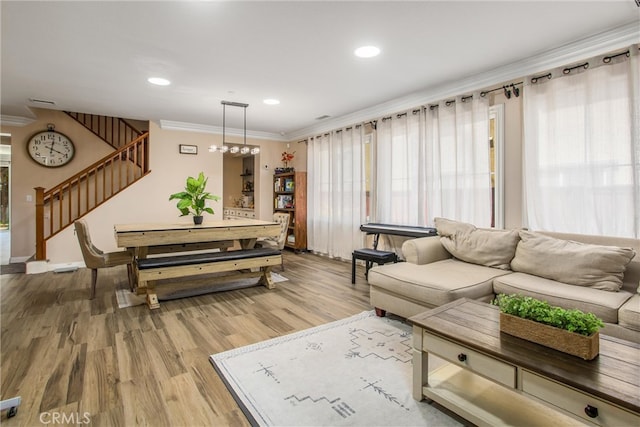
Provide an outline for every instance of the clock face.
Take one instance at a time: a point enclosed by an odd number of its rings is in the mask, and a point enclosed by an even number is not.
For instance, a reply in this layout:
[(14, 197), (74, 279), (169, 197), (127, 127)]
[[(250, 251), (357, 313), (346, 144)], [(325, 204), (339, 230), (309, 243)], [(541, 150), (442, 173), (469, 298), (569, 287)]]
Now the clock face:
[(75, 147), (71, 140), (65, 135), (55, 131), (43, 131), (37, 133), (30, 138), (28, 142), (27, 149), (30, 156), (34, 161), (43, 166), (48, 167), (59, 167), (65, 165), (71, 161), (75, 153)]

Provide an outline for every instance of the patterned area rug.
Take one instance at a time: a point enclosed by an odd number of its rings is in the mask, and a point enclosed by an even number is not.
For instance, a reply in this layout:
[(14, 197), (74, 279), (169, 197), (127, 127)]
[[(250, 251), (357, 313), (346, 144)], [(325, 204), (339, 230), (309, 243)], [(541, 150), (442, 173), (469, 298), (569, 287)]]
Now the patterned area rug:
[[(190, 280), (185, 289), (164, 293), (160, 284), (157, 289), (159, 300), (164, 301), (174, 299), (196, 296), (214, 292), (219, 292), (255, 286), (258, 279), (247, 279), (231, 281), (227, 283), (223, 284), (210, 285), (206, 283), (206, 279), (199, 279), (197, 280)], [(127, 288), (116, 289), (116, 297), (119, 308), (123, 308), (141, 305), (146, 303), (144, 296), (139, 296), (132, 292)], [(289, 279), (277, 273), (272, 272), (272, 280), (276, 283), (287, 281)]]
[(210, 356), (211, 361), (249, 420), (253, 425), (272, 426), (460, 426), (457, 421), (427, 402), (417, 402), (411, 397), (412, 381), (411, 327), (400, 320), (376, 317), (374, 312), (364, 312), (359, 315), (289, 335)]

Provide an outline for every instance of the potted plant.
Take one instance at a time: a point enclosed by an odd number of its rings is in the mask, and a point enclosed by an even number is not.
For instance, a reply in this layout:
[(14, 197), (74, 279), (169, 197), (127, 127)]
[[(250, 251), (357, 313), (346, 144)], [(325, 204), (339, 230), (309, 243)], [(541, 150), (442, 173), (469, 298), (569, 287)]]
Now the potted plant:
[(500, 307), (500, 330), (506, 333), (588, 360), (595, 358), (599, 351), (599, 329), (604, 326), (603, 321), (592, 313), (585, 313), (576, 309), (567, 309), (551, 306), (547, 302), (525, 296), (499, 294), (494, 303)]
[(203, 220), (202, 212), (214, 214), (213, 209), (206, 206), (206, 200), (219, 201), (219, 196), (213, 195), (205, 191), (208, 178), (205, 178), (203, 172), (200, 172), (197, 179), (189, 176), (186, 181), (186, 186), (184, 191), (170, 195), (169, 200), (178, 199), (177, 207), (181, 214), (180, 216), (185, 216), (190, 214), (194, 215), (193, 220), (196, 225), (201, 224)]

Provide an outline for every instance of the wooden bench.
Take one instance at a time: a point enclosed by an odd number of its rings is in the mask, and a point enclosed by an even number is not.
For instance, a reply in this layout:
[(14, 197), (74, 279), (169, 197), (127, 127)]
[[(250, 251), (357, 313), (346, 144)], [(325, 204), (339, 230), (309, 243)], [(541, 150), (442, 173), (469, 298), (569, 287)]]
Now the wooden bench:
[[(236, 251), (205, 253), (181, 255), (139, 259), (136, 260), (137, 268), (138, 294), (146, 293), (147, 303), (150, 309), (159, 308), (158, 296), (155, 292), (155, 285), (157, 280), (224, 272), (237, 271), (238, 274), (226, 275), (222, 278), (227, 281), (250, 277), (261, 277), (260, 283), (270, 289), (275, 287), (271, 277), (271, 267), (282, 263), (282, 256), (280, 250), (268, 248), (257, 248)], [(239, 270), (249, 269), (244, 273)]]
[(363, 248), (361, 249), (357, 249), (352, 252), (352, 284), (355, 284), (356, 264), (356, 259), (364, 260), (366, 264), (365, 267), (365, 278), (368, 279), (368, 273), (374, 262), (380, 265), (391, 262), (396, 263), (397, 261), (397, 256), (395, 252), (378, 250), (376, 249)]

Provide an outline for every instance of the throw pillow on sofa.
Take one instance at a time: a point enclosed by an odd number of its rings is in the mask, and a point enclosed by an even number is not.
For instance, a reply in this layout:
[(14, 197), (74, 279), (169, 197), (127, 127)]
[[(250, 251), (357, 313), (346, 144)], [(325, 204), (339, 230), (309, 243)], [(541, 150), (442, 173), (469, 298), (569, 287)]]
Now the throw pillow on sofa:
[(517, 246), (515, 256), (511, 263), (511, 270), (526, 273), (573, 285), (584, 286), (610, 291), (617, 291), (621, 289), (623, 276), (626, 266), (635, 255), (635, 251), (631, 248), (586, 244), (573, 241), (558, 239), (528, 231), (520, 231), (520, 241)]
[(456, 258), (471, 263), (507, 270), (510, 269), (510, 263), (514, 256), (519, 239), (518, 230), (506, 230), (480, 229), (471, 224), (442, 218), (434, 218), (435, 225), (443, 247)]

